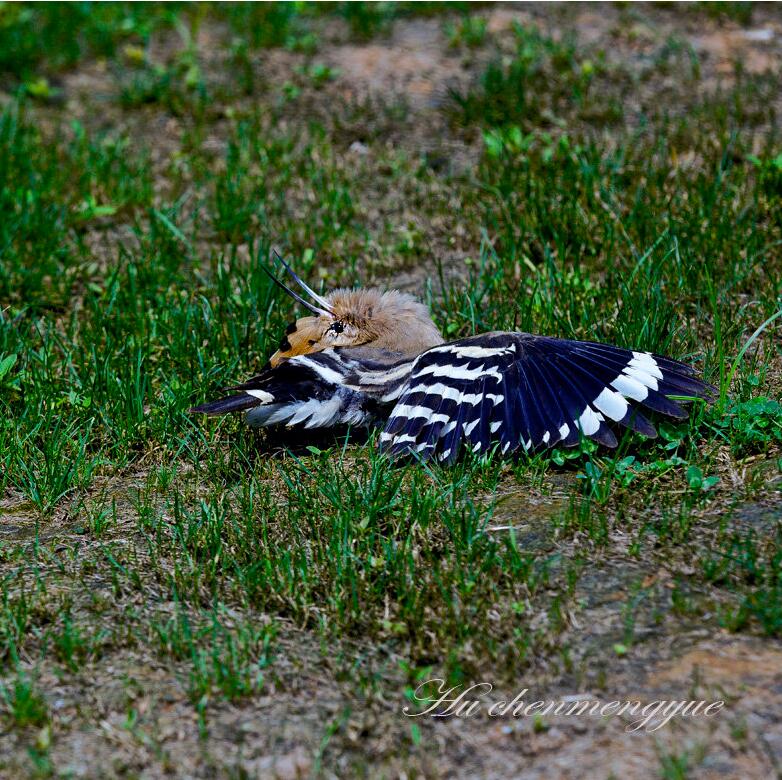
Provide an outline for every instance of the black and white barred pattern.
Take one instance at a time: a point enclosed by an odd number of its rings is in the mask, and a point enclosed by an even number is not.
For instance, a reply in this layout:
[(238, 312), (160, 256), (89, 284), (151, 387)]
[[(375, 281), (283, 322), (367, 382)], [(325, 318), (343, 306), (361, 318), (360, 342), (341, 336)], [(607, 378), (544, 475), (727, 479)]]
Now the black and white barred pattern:
[(452, 463), (463, 446), (481, 454), (497, 444), (503, 453), (558, 445), (573, 446), (582, 434), (612, 448), (618, 443), (609, 423), (615, 423), (651, 437), (657, 432), (639, 410), (639, 406), (677, 418), (686, 418), (686, 411), (667, 396), (711, 398), (714, 389), (694, 377), (691, 367), (657, 355), (588, 342), (579, 342), (515, 333), (494, 333), (466, 339), (430, 349), (416, 359), (408, 381), (381, 435), (381, 446), (393, 453), (412, 452)]
[(715, 389), (696, 378), (691, 367), (657, 355), (589, 342), (580, 342), (516, 333), (490, 333), (431, 348), (412, 361), (394, 355), (361, 348), (329, 350), (293, 358), (236, 388), (241, 394), (196, 409), (207, 413), (246, 410), (249, 424), (259, 426), (279, 424), (318, 427), (340, 424), (367, 425), (386, 422), (380, 437), (381, 448), (393, 454), (411, 454), (452, 464), (463, 447), (482, 454), (496, 445), (503, 454), (546, 447), (575, 445), (582, 434), (612, 448), (618, 443), (611, 425), (625, 426), (652, 438), (657, 431), (638, 409), (642, 408), (683, 419), (688, 413), (669, 396), (711, 399)]
[(246, 412), (246, 422), (253, 427), (281, 425), (311, 428), (345, 425), (368, 426), (385, 421), (388, 411), (387, 402), (382, 399), (389, 391), (398, 394), (412, 367), (412, 361), (391, 353), (354, 348), (350, 349), (329, 349), (309, 355), (300, 355), (284, 361), (274, 368), (269, 367), (247, 382), (229, 389), (239, 394), (195, 407), (190, 411), (212, 415), (238, 411)]

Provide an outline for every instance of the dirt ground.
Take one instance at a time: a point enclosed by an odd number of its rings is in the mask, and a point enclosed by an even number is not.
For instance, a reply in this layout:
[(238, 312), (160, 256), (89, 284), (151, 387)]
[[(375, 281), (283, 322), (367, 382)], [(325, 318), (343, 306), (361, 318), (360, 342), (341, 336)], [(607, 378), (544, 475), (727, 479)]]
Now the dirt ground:
[[(153, 661), (141, 646), (109, 648), (100, 658), (64, 681), (53, 665), (38, 682), (49, 696), (58, 734), (55, 763), (59, 777), (249, 777), (290, 779), (318, 775), (330, 777), (567, 778), (651, 777), (744, 778), (782, 777), (782, 640), (715, 630), (703, 615), (685, 619), (656, 610), (659, 594), (679, 586), (665, 566), (650, 565), (640, 554), (636, 568), (597, 555), (577, 585), (576, 599), (583, 607), (568, 629), (570, 657), (536, 667), (526, 680), (498, 681), (491, 698), (506, 698), (527, 687), (529, 701), (577, 695), (609, 700), (702, 700), (726, 703), (716, 717), (679, 718), (651, 733), (628, 730), (628, 718), (554, 717), (550, 719), (467, 717), (405, 719), (405, 676), (393, 649), (353, 640), (325, 649), (316, 634), (278, 617), (272, 693), (237, 704), (210, 702), (208, 741), (200, 738), (198, 713), (187, 700), (183, 665)], [(440, 107), (451, 86), (469, 81), (475, 62), (490, 53), (449, 50), (440, 18), (397, 20), (389, 36), (366, 43), (327, 43), (318, 56), (339, 72), (310, 110), (327, 113), (330, 101), (401, 97), (411, 110), (401, 126), (384, 130), (386, 143), (448, 159), (450, 166), (466, 168), (478, 153), (472, 139), (443, 134)], [(642, 73), (661, 42), (674, 36), (698, 53), (706, 86), (731, 80), (736, 59), (750, 72), (778, 71), (782, 65), (782, 8), (758, 3), (750, 27), (690, 15), (678, 5), (632, 5), (636, 20), (627, 33), (617, 36), (618, 17), (629, 10), (616, 5), (503, 4), (485, 7), (489, 31), (500, 34), (514, 22), (532, 22), (557, 35), (575, 29), (583, 42), (604, 47), (609, 56)], [(154, 141), (153, 154), (165, 168), (181, 139), (181, 119), (160, 114), (117, 115), (110, 98), (115, 86), (101, 62), (84, 63), (61, 77), (62, 105), (39, 110), (44, 123), (48, 112), (63, 113), (92, 127), (124, 127)], [(499, 502), (492, 526), (514, 525), (520, 537), (555, 554), (569, 542), (561, 541), (550, 519), (567, 502), (567, 487), (556, 475), (528, 495), (512, 494)], [(37, 533), (29, 508), (11, 495), (0, 504), (2, 538), (23, 540)], [(735, 512), (734, 522), (761, 525), (773, 522), (782, 512), (782, 492), (778, 483), (762, 503), (749, 503)], [(363, 204), (369, 229), (392, 215), (401, 222), (415, 221), (415, 210), (389, 194)], [(476, 242), (475, 235), (460, 235), (452, 222), (428, 233), (444, 264)], [(11, 761), (4, 777), (20, 777), (29, 768), (26, 739), (11, 730), (0, 734), (0, 751)], [(40, 534), (68, 549), (98, 544), (79, 535), (64, 508)], [(274, 49), (255, 62), (269, 78), (290, 68), (295, 55)], [(423, 268), (399, 267), (383, 278), (388, 284), (420, 291)], [(634, 616), (634, 653), (621, 652), (629, 615), (621, 608), (633, 586), (641, 593)], [(360, 161), (369, 127), (346, 128), (344, 145)], [(663, 76), (646, 84), (636, 97), (638, 106), (669, 89)], [(85, 239), (110, 246), (119, 236), (103, 231)], [(216, 155), (226, 147), (217, 121), (212, 142)], [(208, 52), (209, 36), (220, 33), (204, 25), (199, 46)], [(93, 587), (111, 600), (110, 584), (97, 578)], [(173, 613), (173, 605), (159, 602), (155, 608)]]

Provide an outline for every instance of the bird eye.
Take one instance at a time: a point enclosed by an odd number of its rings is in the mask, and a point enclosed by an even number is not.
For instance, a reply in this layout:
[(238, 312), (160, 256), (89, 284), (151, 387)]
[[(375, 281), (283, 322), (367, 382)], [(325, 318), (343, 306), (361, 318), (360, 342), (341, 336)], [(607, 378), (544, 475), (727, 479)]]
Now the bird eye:
[(344, 326), (342, 322), (337, 321), (330, 325), (329, 330), (335, 333), (342, 333), (344, 329)]

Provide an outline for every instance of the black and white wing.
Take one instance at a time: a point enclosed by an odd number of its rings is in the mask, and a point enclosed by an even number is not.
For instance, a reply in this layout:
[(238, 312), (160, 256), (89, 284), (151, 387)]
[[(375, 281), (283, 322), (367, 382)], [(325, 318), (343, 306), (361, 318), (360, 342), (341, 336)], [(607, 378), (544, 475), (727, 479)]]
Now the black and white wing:
[(618, 443), (609, 423), (616, 423), (653, 438), (657, 431), (638, 409), (643, 408), (677, 418), (687, 418), (687, 412), (669, 396), (695, 397), (712, 400), (715, 389), (697, 378), (693, 369), (685, 364), (647, 352), (634, 351), (597, 343), (573, 341), (516, 333), (490, 333), (431, 348), (416, 359), (381, 435), (381, 448), (393, 454), (413, 453), (451, 463), (455, 460), (462, 446), (482, 454), (497, 443), (502, 453), (559, 445), (574, 446), (582, 434), (612, 448)]
[(345, 386), (345, 380), (354, 374), (357, 362), (341, 350), (329, 349), (312, 354), (297, 356), (284, 361), (274, 368), (270, 367), (243, 384), (229, 388), (234, 394), (227, 397), (192, 408), (191, 412), (212, 415), (243, 411), (248, 424), (254, 427), (262, 427), (274, 425), (299, 426), (306, 428), (328, 427), (342, 424), (367, 425), (377, 421), (378, 404), (374, 397), (363, 392), (358, 388)]

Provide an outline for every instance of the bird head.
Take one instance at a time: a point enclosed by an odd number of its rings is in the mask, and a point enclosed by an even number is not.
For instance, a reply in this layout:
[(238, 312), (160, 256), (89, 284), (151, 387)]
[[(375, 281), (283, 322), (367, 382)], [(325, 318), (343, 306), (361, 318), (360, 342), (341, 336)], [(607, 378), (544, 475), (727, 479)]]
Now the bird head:
[(286, 286), (270, 273), (275, 282), (297, 301), (311, 311), (313, 315), (297, 319), (288, 326), (277, 350), (270, 359), (270, 365), (274, 367), (284, 360), (298, 355), (314, 353), (326, 349), (365, 346), (413, 357), (433, 346), (443, 343), (443, 338), (434, 324), (426, 307), (411, 295), (394, 290), (384, 291), (377, 289), (338, 289), (324, 296), (319, 295), (312, 290), (298, 277), (281, 257), (277, 256), (278, 260), (312, 299), (312, 304)]

